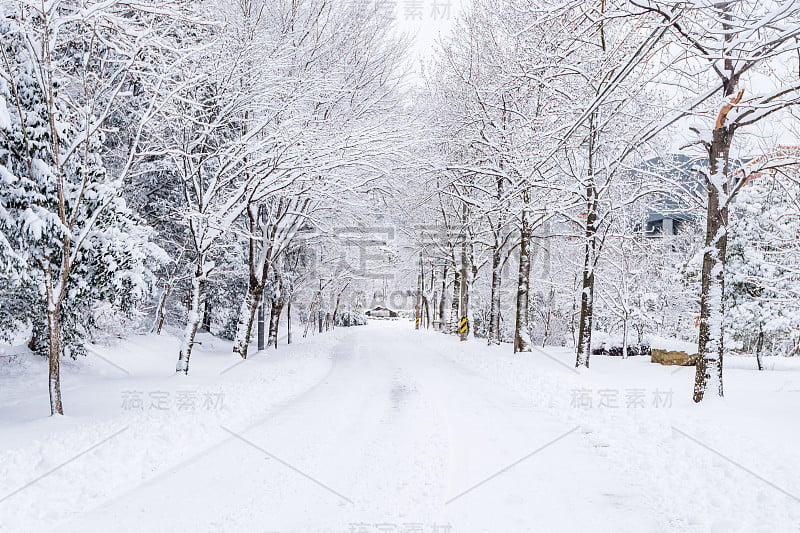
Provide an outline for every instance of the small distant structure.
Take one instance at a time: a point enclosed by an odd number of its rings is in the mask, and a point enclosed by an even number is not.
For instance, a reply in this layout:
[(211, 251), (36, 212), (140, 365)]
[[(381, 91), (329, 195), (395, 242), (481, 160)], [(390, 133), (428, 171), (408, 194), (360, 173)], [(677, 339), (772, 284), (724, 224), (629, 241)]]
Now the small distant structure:
[[(697, 215), (689, 212), (687, 205), (687, 198), (694, 198), (702, 204), (706, 195), (706, 181), (704, 176), (696, 167), (697, 160), (684, 154), (675, 154), (668, 156), (650, 159), (638, 170), (632, 171), (647, 174), (662, 175), (671, 186), (672, 190), (658, 194), (652, 209), (648, 212), (644, 227), (637, 225), (636, 232), (643, 232), (645, 236), (653, 238), (677, 235), (692, 224), (698, 222)], [(775, 176), (778, 168), (794, 163), (800, 155), (800, 146), (779, 145), (770, 151), (761, 155), (737, 160), (734, 172), (735, 179), (749, 181), (770, 175)]]
[(367, 311), (365, 314), (371, 318), (398, 318), (398, 313), (395, 311), (385, 307), (379, 306)]
[(664, 157), (657, 157), (647, 161), (639, 171), (643, 173), (661, 175), (671, 186), (672, 190), (655, 195), (653, 206), (647, 215), (644, 227), (640, 225), (636, 228), (636, 232), (642, 232), (647, 237), (653, 238), (678, 235), (686, 227), (697, 220), (697, 216), (689, 212), (686, 203), (688, 198), (702, 199), (705, 194), (705, 178), (695, 167), (696, 160), (684, 154), (675, 154)]

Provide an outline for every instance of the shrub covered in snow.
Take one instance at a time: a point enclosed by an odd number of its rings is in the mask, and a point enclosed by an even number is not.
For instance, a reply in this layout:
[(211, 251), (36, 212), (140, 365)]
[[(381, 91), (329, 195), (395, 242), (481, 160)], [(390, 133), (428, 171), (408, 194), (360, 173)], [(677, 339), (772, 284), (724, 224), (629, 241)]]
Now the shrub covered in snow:
[(338, 327), (345, 327), (367, 325), (367, 316), (361, 311), (344, 310), (337, 313), (335, 320), (334, 325)]

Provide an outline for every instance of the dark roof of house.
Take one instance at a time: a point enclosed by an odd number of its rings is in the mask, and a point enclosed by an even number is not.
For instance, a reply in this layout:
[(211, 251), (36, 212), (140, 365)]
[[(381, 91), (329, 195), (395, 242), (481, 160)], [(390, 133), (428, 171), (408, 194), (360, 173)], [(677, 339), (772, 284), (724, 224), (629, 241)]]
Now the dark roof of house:
[(705, 178), (695, 167), (697, 160), (684, 154), (672, 154), (667, 156), (653, 158), (646, 161), (642, 169), (646, 173), (662, 176), (666, 181), (671, 182), (674, 193), (661, 193), (656, 195), (652, 202), (652, 210), (648, 215), (647, 223), (668, 218), (679, 220), (690, 220), (694, 218), (689, 212), (689, 199), (701, 197), (705, 194)]

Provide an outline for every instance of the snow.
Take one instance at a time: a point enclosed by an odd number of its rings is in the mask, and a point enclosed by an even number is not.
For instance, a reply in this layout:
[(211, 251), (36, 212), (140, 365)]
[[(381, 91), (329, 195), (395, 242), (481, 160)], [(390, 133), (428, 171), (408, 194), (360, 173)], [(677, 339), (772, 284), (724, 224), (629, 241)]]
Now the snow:
[[(799, 281), (796, 120), (789, 106), (799, 104), (797, 6), (794, 1), (613, 3), (419, 0), (352, 2), (166, 2), (167, 6), (91, 0), (79, 2), (3, 2), (0, 80), (0, 338), (16, 345), (0, 348), (0, 532), (35, 531), (488, 531), (787, 531), (800, 526), (796, 416), (800, 362), (767, 356), (798, 352)], [(515, 338), (516, 349), (418, 330), (402, 319), (328, 332), (241, 360), (232, 351), (246, 354), (257, 299), (273, 324), (285, 312), (334, 325), (377, 305), (450, 318), (449, 329), (466, 320), (469, 335), (491, 329), (494, 340)], [(758, 360), (726, 356), (726, 396), (692, 403), (693, 370), (652, 364), (644, 357), (590, 357), (592, 327), (608, 332), (594, 337), (696, 353), (696, 344), (649, 334), (696, 340), (699, 302), (705, 363), (726, 349), (759, 354)], [(48, 366), (25, 346), (43, 348), (62, 352), (65, 417), (45, 415), (61, 411), (61, 370)], [(449, 34), (423, 62), (418, 49), (433, 38), (434, 26)], [(171, 335), (135, 335), (146, 319)], [(237, 342), (196, 333), (202, 325)], [(417, 32), (416, 46), (394, 30)], [(709, 379), (723, 379), (721, 357)]]
[[(62, 386), (67, 417), (55, 419), (46, 416), (47, 396), (46, 362), (25, 353), (16, 357), (0, 357), (0, 498), (0, 531), (42, 531), (87, 510), (110, 497), (121, 494), (220, 442), (220, 424), (243, 427), (264, 416), (276, 405), (318, 382), (328, 370), (330, 349), (340, 333), (310, 338), (277, 352), (260, 354), (245, 362), (231, 352), (231, 344), (199, 333), (191, 375), (176, 375), (170, 370), (180, 342), (172, 337), (138, 336), (112, 349), (92, 345), (89, 357), (76, 363), (62, 361)], [(8, 497), (16, 489), (121, 430), (118, 435), (21, 492)], [(45, 504), (47, 492), (55, 490), (60, 495)], [(19, 346), (9, 352), (21, 353)]]
[(513, 355), (509, 346), (487, 347), (481, 341), (459, 342), (455, 337), (415, 330), (408, 321), (373, 321), (366, 327), (341, 328), (258, 354), (243, 362), (231, 352), (231, 344), (200, 333), (188, 377), (170, 372), (180, 342), (172, 337), (138, 336), (112, 348), (93, 346), (89, 358), (62, 364), (66, 417), (48, 418), (45, 363), (27, 354), (0, 360), (0, 531), (242, 531), (299, 532), (394, 531), (509, 532), (544, 531), (794, 531), (800, 523), (796, 414), (800, 388), (800, 360), (766, 357), (766, 372), (757, 372), (753, 358), (726, 358), (726, 399), (706, 405), (691, 402), (692, 369), (651, 364), (648, 357), (593, 357), (591, 370), (575, 370), (572, 350), (551, 347)]
[[(11, 120), (9, 112), (6, 103), (5, 98), (0, 98), (0, 130), (6, 130), (11, 128)], [(4, 93), (5, 88), (1, 83), (0, 86), (0, 94)]]
[(669, 351), (682, 351), (690, 355), (697, 354), (698, 352), (698, 342), (689, 342), (678, 339), (662, 337), (653, 335), (648, 337), (650, 346), (653, 349), (657, 349)]

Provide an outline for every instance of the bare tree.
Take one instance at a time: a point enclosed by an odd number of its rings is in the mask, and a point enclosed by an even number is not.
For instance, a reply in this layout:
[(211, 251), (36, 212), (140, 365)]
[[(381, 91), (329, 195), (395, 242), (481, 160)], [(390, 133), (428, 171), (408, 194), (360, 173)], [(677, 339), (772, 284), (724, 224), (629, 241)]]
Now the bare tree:
[[(701, 402), (711, 381), (717, 395), (723, 396), (722, 372), (724, 348), (722, 319), (724, 312), (724, 282), (727, 247), (727, 229), (730, 204), (746, 181), (746, 173), (731, 151), (739, 131), (763, 121), (788, 107), (800, 103), (800, 82), (796, 72), (786, 67), (787, 63), (800, 49), (800, 28), (797, 23), (800, 7), (795, 1), (767, 0), (709, 0), (693, 3), (632, 0), (632, 4), (658, 15), (673, 31), (677, 41), (684, 47), (686, 60), (676, 62), (679, 69), (700, 67), (704, 77), (714, 87), (715, 102), (701, 113), (694, 111), (708, 122), (705, 127), (693, 129), (699, 138), (696, 144), (704, 149), (707, 164), (704, 169), (707, 190), (705, 244), (702, 270), (699, 345), (700, 358), (697, 364), (693, 398), (695, 402)], [(758, 71), (768, 67), (775, 68), (775, 73), (765, 85), (754, 81)]]

